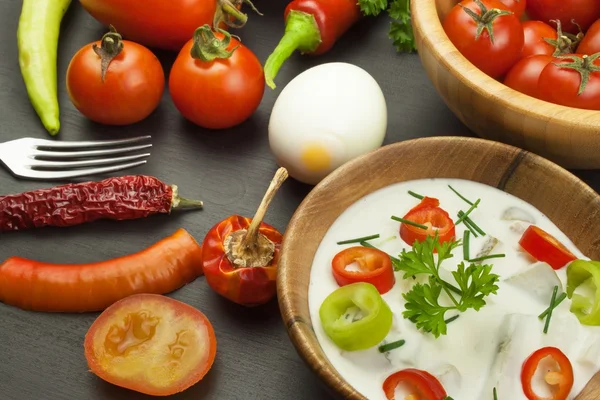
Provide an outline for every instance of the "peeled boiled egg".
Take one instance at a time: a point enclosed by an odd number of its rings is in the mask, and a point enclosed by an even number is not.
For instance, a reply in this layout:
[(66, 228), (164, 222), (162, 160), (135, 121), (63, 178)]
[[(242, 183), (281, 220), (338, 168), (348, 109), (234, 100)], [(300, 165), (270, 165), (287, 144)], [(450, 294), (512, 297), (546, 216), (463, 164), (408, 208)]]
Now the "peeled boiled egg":
[(269, 141), (271, 150), (280, 166), (285, 167), (293, 178), (308, 184), (315, 185), (334, 170), (346, 162), (358, 156), (376, 149), (382, 145), (387, 130), (387, 108), (384, 96), (380, 87), (373, 77), (363, 69), (352, 64), (335, 62), (323, 64), (309, 69), (295, 77), (281, 92), (274, 105), (269, 124)]

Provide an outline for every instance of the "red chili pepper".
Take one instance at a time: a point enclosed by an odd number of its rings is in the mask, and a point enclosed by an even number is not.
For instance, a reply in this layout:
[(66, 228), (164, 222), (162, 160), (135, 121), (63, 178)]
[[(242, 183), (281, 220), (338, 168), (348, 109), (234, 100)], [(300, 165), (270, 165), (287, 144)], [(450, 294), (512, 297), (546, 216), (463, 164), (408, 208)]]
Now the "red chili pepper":
[(286, 25), (285, 34), (274, 51), (268, 58), (264, 67), (266, 81), (270, 88), (275, 88), (274, 80), (281, 66), (294, 51), (298, 50), (305, 54), (320, 55), (331, 49), (337, 40), (355, 23), (359, 20), (362, 15), (357, 0), (293, 0), (285, 9), (284, 16)]
[(140, 218), (159, 213), (169, 213), (174, 209), (202, 208), (202, 202), (190, 200), (179, 197), (176, 185), (167, 185), (154, 177), (138, 175), (111, 178), (101, 181), (65, 185), (13, 195), (0, 196), (0, 232), (30, 229), (48, 226), (65, 227), (95, 221), (100, 219), (127, 220)]
[(573, 254), (561, 243), (554, 237), (537, 226), (531, 225), (527, 229), (523, 234), (519, 242), (520, 246), (528, 253), (537, 260), (548, 263), (553, 269), (557, 270), (563, 267), (568, 263), (578, 258)]
[(280, 168), (275, 175), (253, 219), (235, 215), (231, 216), (215, 225), (207, 234), (203, 243), (203, 269), (207, 282), (212, 289), (229, 300), (245, 306), (255, 306), (263, 304), (272, 299), (276, 293), (277, 264), (282, 236), (274, 227), (262, 222), (267, 209), (277, 190), (288, 176), (287, 169)]
[(84, 312), (99, 311), (130, 295), (141, 293), (164, 294), (175, 290), (192, 281), (202, 274), (202, 249), (190, 234), (183, 229), (179, 229), (171, 236), (138, 253), (107, 261), (82, 265), (61, 265), (38, 262), (17, 257), (10, 258), (0, 265), (0, 301), (27, 310), (50, 312)]
[(455, 224), (446, 211), (439, 207), (439, 200), (435, 198), (424, 197), (420, 203), (409, 211), (403, 218), (404, 219), (428, 227), (425, 229), (402, 222), (400, 228), (400, 236), (406, 243), (412, 246), (415, 241), (423, 242), (429, 236), (435, 236), (437, 232), (439, 243), (442, 243), (454, 240), (456, 235), (455, 230)]
[[(544, 347), (532, 353), (524, 363), (522, 367), (521, 376), (521, 382), (524, 393), (528, 400), (565, 400), (567, 399), (573, 385), (574, 379), (572, 366), (570, 361), (562, 351), (554, 347)], [(550, 357), (555, 363), (556, 370), (550, 370), (544, 373), (544, 379), (553, 389), (553, 394), (551, 398), (538, 396), (534, 391), (532, 385), (532, 381), (541, 361), (546, 357)]]
[[(334, 256), (332, 263), (332, 271), (335, 279), (339, 286), (343, 286), (358, 282), (364, 282), (369, 283), (375, 286), (381, 295), (387, 292), (394, 286), (395, 280), (394, 272), (390, 256), (384, 252), (379, 250), (360, 246), (355, 246), (343, 250)], [(361, 271), (350, 271), (345, 268), (352, 263), (357, 263)]]
[(404, 383), (411, 387), (414, 391), (413, 395), (420, 400), (444, 400), (447, 396), (446, 391), (438, 380), (432, 375), (425, 371), (414, 369), (404, 369), (389, 376), (383, 383), (383, 389), (388, 400), (395, 400), (395, 389), (399, 384)]

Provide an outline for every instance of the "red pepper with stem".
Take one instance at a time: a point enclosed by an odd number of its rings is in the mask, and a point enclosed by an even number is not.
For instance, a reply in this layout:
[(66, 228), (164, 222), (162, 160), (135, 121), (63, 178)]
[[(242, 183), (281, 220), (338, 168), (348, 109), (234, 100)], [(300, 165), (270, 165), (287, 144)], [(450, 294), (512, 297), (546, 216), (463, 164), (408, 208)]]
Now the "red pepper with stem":
[(266, 83), (271, 88), (275, 88), (274, 80), (283, 63), (289, 58), (294, 51), (298, 50), (305, 54), (320, 55), (331, 49), (337, 40), (355, 23), (361, 18), (361, 10), (356, 0), (293, 0), (285, 9), (284, 16), (286, 25), (285, 34), (274, 51), (268, 58), (264, 67)]
[(280, 186), (289, 177), (286, 168), (279, 168), (276, 173), (253, 219), (237, 215), (233, 215), (215, 225), (207, 234), (203, 243), (203, 269), (207, 282), (212, 289), (224, 297), (238, 304), (250, 307), (264, 304), (273, 298), (276, 293), (277, 264), (281, 242), (283, 237), (274, 227), (262, 222), (269, 205)]
[(47, 226), (64, 227), (95, 221), (100, 219), (123, 220), (143, 218), (153, 214), (168, 213), (174, 210), (196, 208), (202, 208), (202, 201), (189, 200), (179, 196), (177, 186), (164, 183), (155, 177), (139, 175), (109, 178), (102, 181), (71, 184), (12, 195), (0, 196), (0, 232), (22, 230)]
[[(570, 361), (562, 351), (554, 347), (544, 347), (532, 353), (523, 364), (521, 374), (521, 379), (523, 391), (528, 400), (566, 400), (570, 394), (574, 381), (573, 369)], [(544, 374), (544, 381), (552, 387), (552, 397), (542, 397), (537, 395), (533, 388), (532, 382), (536, 373), (539, 368), (547, 370)]]

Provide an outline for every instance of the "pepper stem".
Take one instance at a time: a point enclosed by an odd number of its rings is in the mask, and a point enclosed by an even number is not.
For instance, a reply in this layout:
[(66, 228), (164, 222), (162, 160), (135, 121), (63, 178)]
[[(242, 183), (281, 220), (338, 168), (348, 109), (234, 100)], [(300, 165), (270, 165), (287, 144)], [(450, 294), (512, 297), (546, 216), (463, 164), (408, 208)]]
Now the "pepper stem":
[(177, 185), (171, 185), (172, 191), (171, 210), (177, 210), (198, 209), (203, 208), (203, 202), (199, 200), (188, 199), (179, 196), (178, 189)]
[(95, 44), (92, 45), (93, 50), (101, 59), (101, 79), (104, 83), (106, 73), (109, 66), (113, 59), (119, 55), (123, 49), (124, 45), (122, 41), (122, 37), (111, 24), (108, 33), (104, 34), (101, 40), (101, 46), (99, 47)]
[(265, 236), (260, 233), (260, 227), (269, 206), (279, 188), (288, 177), (288, 171), (284, 168), (279, 168), (276, 173), (256, 212), (248, 229), (236, 231), (228, 235), (224, 242), (225, 251), (228, 258), (234, 267), (263, 267), (269, 264), (273, 259), (275, 247), (274, 243)]
[(227, 50), (231, 42), (232, 35), (226, 31), (217, 28), (218, 32), (223, 33), (223, 39), (219, 39), (208, 23), (196, 29), (194, 33), (193, 42), (190, 53), (192, 58), (201, 60), (205, 62), (209, 62), (218, 58), (225, 59), (230, 58), (239, 46), (239, 44), (231, 50)]
[(321, 42), (321, 34), (316, 21), (313, 15), (301, 11), (291, 10), (286, 20), (285, 32), (281, 40), (267, 60), (264, 67), (265, 78), (267, 85), (273, 89), (276, 87), (274, 80), (283, 63), (291, 56), (294, 51), (299, 50), (303, 53), (313, 52), (317, 49)]

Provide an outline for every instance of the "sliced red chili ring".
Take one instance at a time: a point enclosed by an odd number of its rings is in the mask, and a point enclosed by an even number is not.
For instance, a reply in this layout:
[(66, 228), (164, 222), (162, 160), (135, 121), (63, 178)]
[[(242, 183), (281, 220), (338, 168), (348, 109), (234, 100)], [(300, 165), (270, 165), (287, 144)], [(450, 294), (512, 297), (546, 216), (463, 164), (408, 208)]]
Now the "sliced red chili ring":
[(456, 235), (455, 230), (455, 224), (446, 211), (439, 207), (439, 200), (434, 198), (424, 197), (420, 203), (409, 211), (403, 218), (403, 219), (428, 227), (426, 229), (403, 222), (400, 227), (400, 236), (406, 243), (412, 246), (415, 241), (423, 242), (429, 236), (434, 236), (437, 234), (439, 243), (442, 243), (454, 240)]
[(554, 237), (537, 226), (531, 225), (523, 234), (519, 242), (520, 246), (528, 253), (538, 261), (546, 262), (555, 270), (560, 269), (570, 262), (578, 258), (573, 254), (561, 243)]
[[(360, 282), (370, 283), (376, 287), (381, 295), (387, 292), (395, 285), (395, 278), (392, 264), (389, 254), (377, 249), (359, 246), (355, 246), (343, 250), (336, 254), (332, 261), (332, 269), (333, 275), (338, 285), (343, 286), (353, 283)], [(354, 263), (358, 265), (359, 271), (348, 270), (346, 267)]]
[[(565, 400), (567, 399), (573, 385), (574, 379), (572, 366), (570, 361), (562, 351), (554, 347), (544, 347), (531, 354), (523, 364), (521, 374), (521, 380), (523, 391), (528, 400)], [(544, 376), (544, 380), (553, 388), (553, 393), (551, 398), (538, 396), (535, 392), (532, 385), (535, 374), (542, 360), (550, 356), (556, 364), (557, 370), (547, 371)]]
[(397, 372), (389, 376), (383, 383), (383, 389), (388, 400), (395, 400), (395, 391), (398, 385), (405, 383), (415, 392), (411, 393), (419, 400), (442, 400), (446, 399), (447, 395), (445, 390), (437, 378), (426, 371), (408, 368)]

